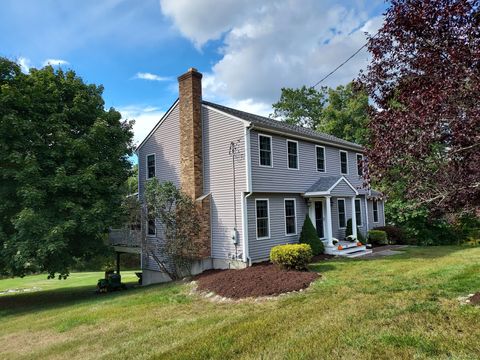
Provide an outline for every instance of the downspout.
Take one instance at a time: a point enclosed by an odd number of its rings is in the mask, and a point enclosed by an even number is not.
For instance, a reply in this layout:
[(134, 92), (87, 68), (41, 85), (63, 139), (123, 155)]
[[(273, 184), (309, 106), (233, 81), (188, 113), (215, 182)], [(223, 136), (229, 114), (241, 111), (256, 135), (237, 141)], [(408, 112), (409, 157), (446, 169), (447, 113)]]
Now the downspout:
[(251, 167), (250, 138), (250, 133), (253, 128), (250, 122), (250, 124), (244, 127), (245, 142), (245, 152), (246, 174), (246, 187), (247, 191), (243, 194), (242, 205), (243, 227), (243, 262), (244, 262), (251, 266), (252, 262), (249, 255), (248, 224), (248, 204), (247, 199), (253, 194), (252, 187)]
[(365, 237), (369, 236), (368, 235), (369, 227), (369, 221), (368, 204), (368, 197), (366, 192), (365, 197), (365, 210), (366, 228), (366, 232)]

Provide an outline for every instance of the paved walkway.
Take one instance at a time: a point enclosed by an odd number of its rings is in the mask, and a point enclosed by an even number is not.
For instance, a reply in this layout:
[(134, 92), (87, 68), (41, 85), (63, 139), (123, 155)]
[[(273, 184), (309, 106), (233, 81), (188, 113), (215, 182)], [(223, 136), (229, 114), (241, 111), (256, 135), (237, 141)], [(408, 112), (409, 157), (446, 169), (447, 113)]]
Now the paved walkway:
[(363, 257), (368, 258), (366, 257), (371, 258), (387, 256), (395, 255), (403, 253), (400, 251), (395, 251), (397, 250), (408, 247), (408, 245), (387, 245), (385, 246), (378, 247), (371, 249), (373, 250), (372, 254), (366, 255)]

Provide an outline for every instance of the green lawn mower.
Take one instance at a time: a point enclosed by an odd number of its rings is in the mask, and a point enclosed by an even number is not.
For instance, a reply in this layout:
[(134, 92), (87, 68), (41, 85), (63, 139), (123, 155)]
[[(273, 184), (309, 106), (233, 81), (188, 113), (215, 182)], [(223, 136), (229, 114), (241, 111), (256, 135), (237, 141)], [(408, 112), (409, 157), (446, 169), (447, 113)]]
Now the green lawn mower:
[(103, 279), (99, 279), (97, 284), (97, 288), (96, 292), (99, 293), (105, 293), (120, 290), (126, 290), (127, 288), (125, 284), (121, 282), (121, 275), (116, 273), (113, 271), (106, 271), (105, 274), (105, 278)]

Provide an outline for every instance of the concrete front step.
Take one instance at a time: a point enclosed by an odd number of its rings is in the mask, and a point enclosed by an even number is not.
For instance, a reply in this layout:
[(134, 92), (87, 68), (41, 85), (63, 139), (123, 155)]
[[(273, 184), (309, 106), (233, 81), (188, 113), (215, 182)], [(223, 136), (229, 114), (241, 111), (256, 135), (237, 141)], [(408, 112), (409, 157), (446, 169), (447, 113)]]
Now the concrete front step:
[(356, 257), (369, 254), (372, 252), (369, 248), (368, 250), (365, 245), (357, 246), (356, 244), (348, 243), (348, 247), (343, 246), (343, 244), (341, 244), (343, 248), (342, 250), (338, 250), (338, 245), (332, 248), (326, 247), (325, 249), (325, 253), (327, 254), (339, 256), (352, 257)]
[(372, 253), (372, 250), (370, 249), (365, 249), (367, 250), (362, 250), (355, 252), (350, 253), (344, 256), (351, 258), (353, 258), (368, 255)]

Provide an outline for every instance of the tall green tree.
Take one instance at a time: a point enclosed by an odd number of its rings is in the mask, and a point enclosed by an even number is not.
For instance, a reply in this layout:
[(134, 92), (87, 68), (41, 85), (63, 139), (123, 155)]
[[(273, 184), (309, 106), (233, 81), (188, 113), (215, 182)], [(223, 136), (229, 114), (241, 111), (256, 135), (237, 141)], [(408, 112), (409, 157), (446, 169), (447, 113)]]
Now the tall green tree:
[(121, 121), (121, 114), (113, 109), (105, 109), (102, 97), (103, 87), (85, 83), (72, 71), (55, 70), (49, 66), (39, 70), (32, 69), (29, 74), (22, 73), (18, 64), (0, 57), (0, 273), (13, 276), (21, 276), (33, 272), (47, 272), (53, 277), (56, 273), (65, 278), (75, 258), (86, 258), (95, 254), (102, 245), (102, 236), (117, 214), (124, 194), (124, 185), (130, 173), (131, 165), (127, 159), (132, 153), (132, 122)]
[(327, 88), (323, 87), (318, 90), (314, 88), (304, 86), (298, 89), (288, 88), (281, 88), (281, 96), (278, 102), (272, 105), (274, 111), (272, 117), (282, 120), (290, 124), (316, 129), (322, 117), (323, 110), (326, 103)]
[(367, 128), (369, 107), (368, 96), (365, 91), (361, 90), (352, 83), (345, 85), (341, 85), (334, 89), (332, 88), (322, 87), (318, 90), (311, 87), (308, 88), (304, 86), (298, 89), (286, 88), (282, 88), (282, 92), (280, 100), (276, 103), (272, 105), (274, 110), (272, 117), (282, 120), (290, 124), (306, 127), (322, 132), (330, 134), (343, 139), (365, 145), (367, 137)]
[(334, 135), (345, 140), (355, 142), (359, 144), (365, 145), (367, 140), (368, 130), (367, 126), (369, 115), (369, 109), (368, 96), (366, 92), (358, 89), (352, 81), (346, 85), (341, 85), (334, 89), (328, 89), (328, 103), (322, 113), (322, 118), (317, 128), (318, 131)]

